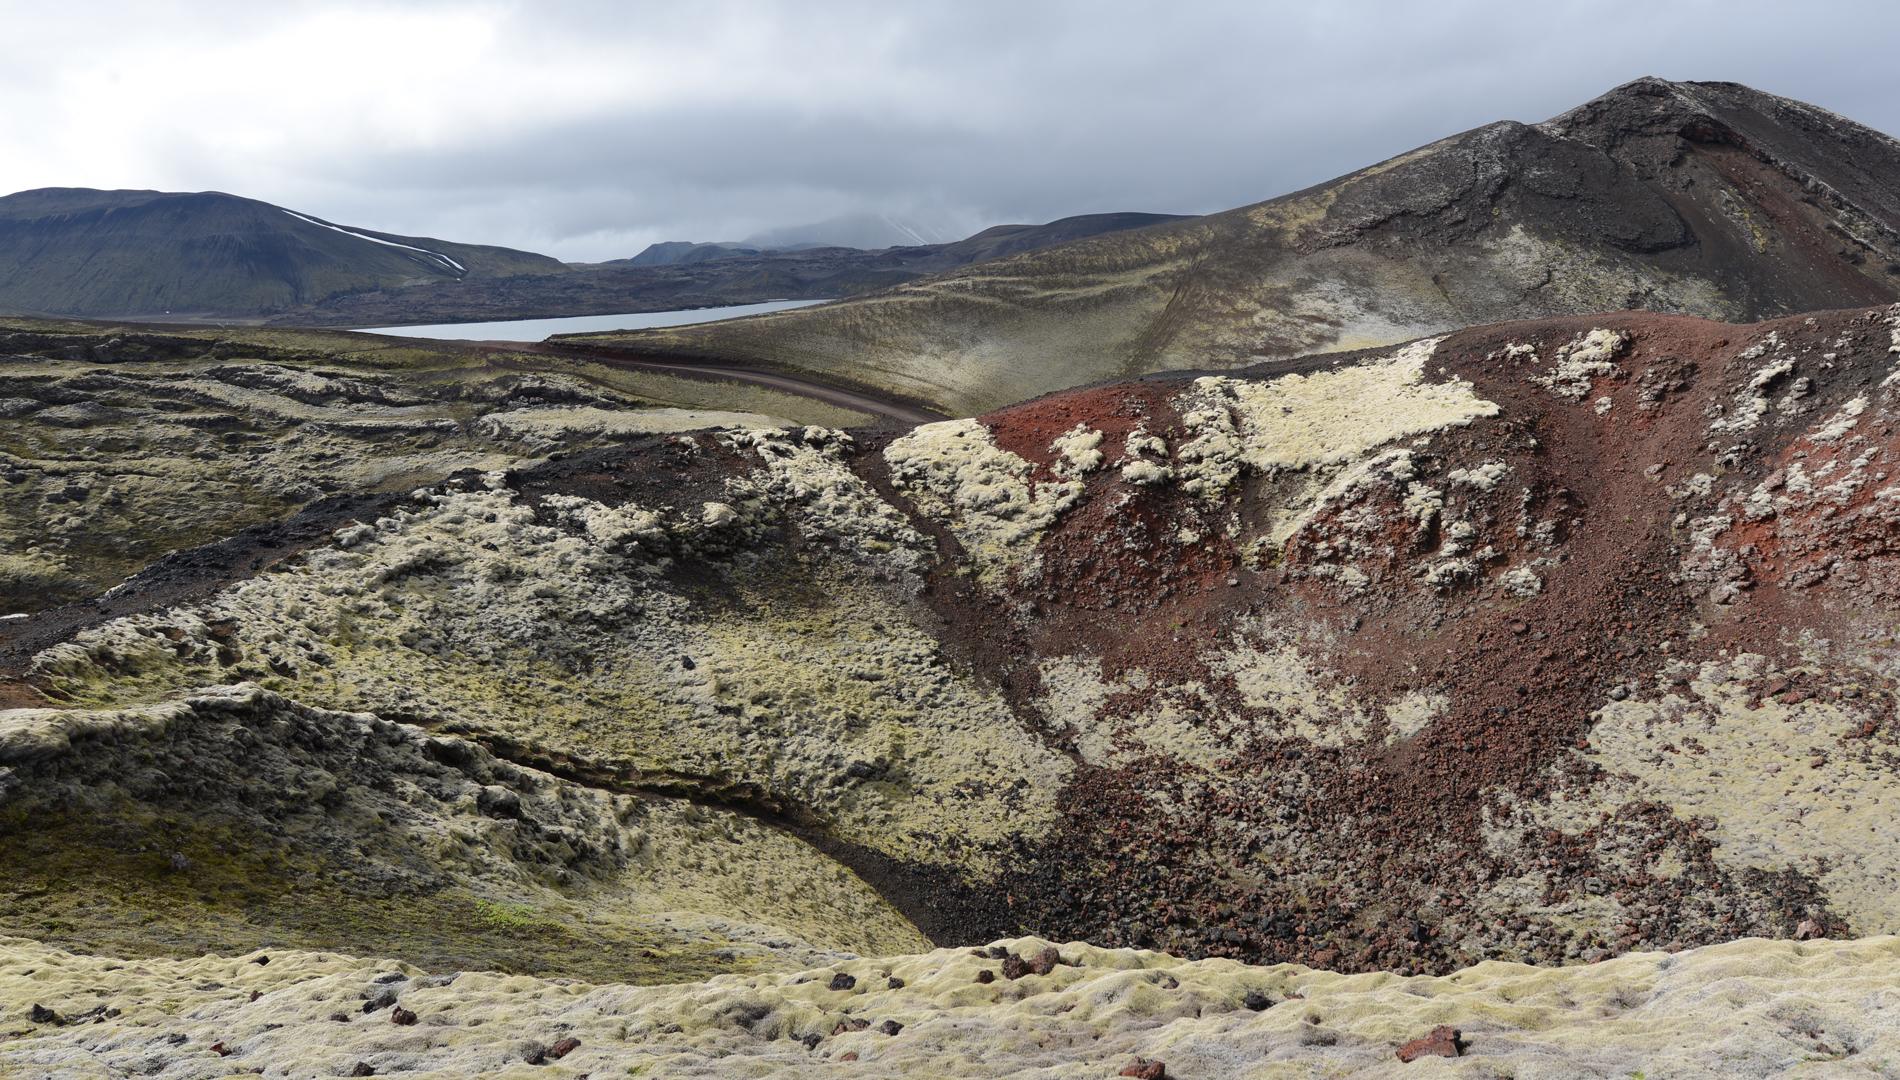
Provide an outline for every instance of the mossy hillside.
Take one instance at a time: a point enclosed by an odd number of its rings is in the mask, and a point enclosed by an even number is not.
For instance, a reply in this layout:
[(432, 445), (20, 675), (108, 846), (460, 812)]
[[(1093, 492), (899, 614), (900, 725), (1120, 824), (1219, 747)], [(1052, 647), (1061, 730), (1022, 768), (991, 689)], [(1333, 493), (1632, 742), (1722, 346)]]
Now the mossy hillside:
[(452, 493), (361, 531), (366, 538), (309, 554), (299, 566), (239, 584), (201, 606), (111, 623), (41, 657), (37, 668), (50, 692), (82, 705), (150, 701), (205, 682), (248, 679), (327, 707), (361, 709), (446, 729), (621, 777), (623, 783), (734, 801), (808, 819), (837, 837), (899, 859), (984, 874), (1009, 845), (1046, 827), (1067, 765), (1018, 721), (997, 693), (949, 664), (922, 623), (930, 617), (897, 580), (881, 585), (841, 571), (822, 550), (798, 552), (773, 543), (743, 545), (718, 557), (680, 556), (679, 550), (767, 526), (771, 508), (739, 501), (760, 519), (709, 527), (689, 512), (567, 503), (550, 522), (507, 490)]
[(98, 594), (170, 551), (221, 539), (245, 527), (282, 519), (323, 494), (397, 491), (432, 484), (458, 471), (508, 468), (642, 434), (716, 424), (861, 420), (860, 415), (788, 394), (732, 383), (681, 379), (541, 356), (429, 346), (359, 335), (282, 331), (149, 333), (11, 320), (1, 324), (0, 390), (0, 551), (0, 608), (22, 612)]
[(1074, 478), (1031, 484), (1032, 463), (996, 445), (988, 428), (979, 420), (965, 419), (922, 425), (892, 441), (883, 452), (895, 486), (914, 502), (921, 513), (945, 523), (970, 559), (978, 579), (990, 587), (1000, 586), (1013, 574), (1034, 573), (1037, 544), (1059, 516), (1083, 497), (1084, 483)]
[(5, 910), (10, 928), (89, 948), (130, 949), (128, 934), (173, 955), (243, 943), (293, 942), (316, 949), (369, 940), (390, 954), (517, 970), (569, 970), (583, 958), (593, 970), (642, 971), (645, 977), (797, 962), (828, 952), (916, 947), (923, 938), (861, 881), (788, 835), (731, 811), (676, 799), (611, 795), (498, 761), (470, 743), (430, 736), (365, 715), (312, 710), (253, 687), (233, 687), (148, 707), (113, 710), (21, 710), (0, 714), (0, 757), (9, 769), (0, 807), (0, 866), (15, 903)]
[(756, 965), (757, 956), (735, 966), (737, 952), (715, 959), (725, 942), (713, 941), (689, 950), (660, 929), (591, 925), (574, 902), (539, 896), (534, 902), (493, 900), (453, 888), (377, 891), (348, 882), (349, 867), (238, 830), (175, 814), (155, 814), (127, 806), (114, 816), (82, 816), (50, 810), (32, 815), (53, 823), (34, 825), (26, 808), (13, 809), (0, 824), (0, 893), (4, 931), (87, 952), (134, 956), (186, 956), (272, 947), (314, 949), (354, 948), (440, 966), (667, 982)]
[[(560, 369), (643, 401), (685, 409), (716, 409), (782, 417), (794, 423), (837, 428), (865, 426), (876, 420), (868, 414), (755, 384), (684, 377), (575, 359)], [(545, 369), (551, 358), (537, 355), (528, 361), (530, 368)]]
[[(821, 948), (873, 952), (926, 945), (921, 935), (873, 897), (863, 894), (856, 909), (834, 905), (848, 890), (869, 893), (843, 870), (750, 822), (725, 824), (724, 851), (679, 850), (677, 862), (644, 870), (621, 884), (492, 894), (481, 883), (379, 890), (352, 880), (354, 867), (226, 825), (127, 805), (114, 812), (67, 817), (11, 808), (0, 824), (0, 930), (80, 951), (125, 956), (190, 956), (265, 948), (356, 950), (441, 968), (478, 969), (641, 983), (676, 982), (808, 962)], [(758, 922), (782, 914), (818, 941), (760, 933)], [(641, 895), (649, 912), (618, 910), (616, 890)]]

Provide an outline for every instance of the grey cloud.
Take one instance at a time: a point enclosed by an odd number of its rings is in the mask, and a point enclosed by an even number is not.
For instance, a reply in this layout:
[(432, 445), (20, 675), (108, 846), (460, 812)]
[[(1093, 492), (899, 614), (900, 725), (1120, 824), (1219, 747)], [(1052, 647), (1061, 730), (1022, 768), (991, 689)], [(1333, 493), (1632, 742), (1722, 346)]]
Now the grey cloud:
[[(1816, 103), (1887, 131), (1900, 126), (1888, 57), (1900, 14), (1890, 3), (1819, 4), (1602, 2), (1532, 5), (1454, 0), (1442, 3), (1072, 3), (517, 5), (495, 14), (499, 45), (485, 58), (428, 55), (428, 19), (495, 13), (493, 6), (444, 3), (330, 9), (366, 21), (398, 12), (418, 19), (416, 64), (440, 64), (444, 77), (383, 101), (352, 99), (340, 82), (337, 124), (368, 133), (343, 147), (325, 131), (248, 142), (216, 105), (162, 119), (115, 158), (32, 126), (59, 122), (61, 88), (74, 84), (59, 58), (0, 43), (9, 96), (47, 105), (8, 116), (0, 148), (68, 147), (0, 167), (0, 187), (43, 181), (69, 155), (73, 185), (150, 174), (140, 186), (220, 187), (367, 227), (535, 248), (575, 260), (623, 256), (652, 239), (718, 239), (855, 211), (883, 212), (969, 227), (1106, 210), (1212, 211), (1273, 197), (1493, 119), (1540, 120), (1635, 76), (1731, 79)], [(268, 34), (270, 20), (250, 12), (239, 23), (128, 4), (126, 28), (151, 53), (189, 58), (203, 36)], [(641, 81), (636, 58), (701, 88), (700, 96)], [(416, 112), (415, 135), (375, 120), (384, 103), (395, 116)], [(456, 108), (473, 93), (494, 101), (495, 118)], [(233, 94), (309, 93), (288, 85), (232, 87)], [(574, 85), (575, 72), (601, 72), (597, 97)], [(34, 29), (67, 40), (55, 17), (38, 16)], [(113, 20), (93, 18), (94, 33), (111, 37)], [(283, 18), (324, 11), (306, 4)]]

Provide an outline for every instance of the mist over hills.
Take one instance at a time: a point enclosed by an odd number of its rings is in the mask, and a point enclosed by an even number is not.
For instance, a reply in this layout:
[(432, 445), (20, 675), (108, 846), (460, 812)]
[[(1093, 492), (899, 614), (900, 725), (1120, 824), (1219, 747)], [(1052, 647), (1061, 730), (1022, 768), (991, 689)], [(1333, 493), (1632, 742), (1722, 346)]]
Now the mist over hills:
[(960, 240), (922, 244), (848, 244), (768, 245), (755, 239), (742, 242), (704, 242), (674, 241), (654, 243), (629, 260), (615, 260), (633, 265), (665, 265), (839, 247), (873, 251), (888, 251), (890, 258), (902, 260), (907, 267), (943, 270), (973, 262), (1015, 254), (1093, 235), (1183, 219), (1184, 215), (1140, 213), (1074, 215), (1039, 225), (1001, 224), (987, 228)]
[(963, 232), (945, 221), (931, 222), (914, 219), (901, 219), (885, 214), (859, 213), (838, 216), (810, 224), (778, 227), (762, 230), (743, 239), (742, 245), (764, 249), (795, 249), (803, 247), (849, 247), (870, 250), (892, 247), (945, 244), (956, 240)]

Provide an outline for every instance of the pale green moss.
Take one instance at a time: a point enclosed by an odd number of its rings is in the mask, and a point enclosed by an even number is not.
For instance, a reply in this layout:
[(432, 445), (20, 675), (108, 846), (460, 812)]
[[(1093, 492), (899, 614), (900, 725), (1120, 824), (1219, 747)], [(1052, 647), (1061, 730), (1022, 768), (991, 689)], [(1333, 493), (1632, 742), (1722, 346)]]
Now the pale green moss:
[[(0, 941), (0, 1011), (19, 1017), (37, 1003), (69, 1016), (111, 1009), (98, 1024), (25, 1026), (0, 1046), (0, 1073), (116, 1075), (140, 1070), (156, 1045), (207, 1058), (214, 1041), (231, 1053), (218, 1067), (272, 1075), (341, 1075), (360, 1061), (436, 1076), (577, 1074), (718, 1078), (1114, 1076), (1136, 1061), (1163, 1061), (1169, 1074), (1185, 1077), (1429, 1076), (1704, 1077), (1877, 1074), (1900, 1054), (1900, 1024), (1883, 1004), (1895, 994), (1900, 939), (1802, 943), (1743, 941), (1672, 954), (1636, 954), (1592, 965), (1553, 969), (1492, 962), (1436, 978), (1338, 974), (1290, 965), (1263, 967), (1020, 937), (996, 944), (1025, 958), (1054, 947), (1061, 963), (1045, 973), (978, 983), (976, 973), (1001, 966), (962, 949), (844, 961), (796, 973), (743, 975), (674, 986), (597, 985), (468, 971), (444, 979), (407, 965), (283, 949), (227, 957), (134, 961), (79, 955), (16, 939)], [(1394, 1050), (1441, 1024), (1461, 1029), (1470, 1053), (1398, 1065)], [(361, 1010), (366, 994), (386, 989), (420, 1020), (407, 1028)], [(559, 1061), (529, 1066), (524, 1057), (569, 1038)], [(852, 990), (831, 989), (838, 973), (854, 978)]]

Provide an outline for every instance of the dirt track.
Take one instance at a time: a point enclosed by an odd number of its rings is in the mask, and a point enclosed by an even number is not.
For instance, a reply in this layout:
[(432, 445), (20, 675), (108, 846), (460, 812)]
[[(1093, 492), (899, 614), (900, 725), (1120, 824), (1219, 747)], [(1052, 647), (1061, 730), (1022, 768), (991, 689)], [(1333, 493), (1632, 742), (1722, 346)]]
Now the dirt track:
[(908, 426), (945, 419), (946, 415), (898, 398), (784, 373), (740, 365), (690, 360), (661, 360), (640, 358), (606, 350), (552, 344), (493, 341), (471, 341), (464, 344), (503, 351), (526, 352), (579, 359), (627, 369), (652, 371), (711, 381), (728, 380), (765, 386), (863, 412)]

